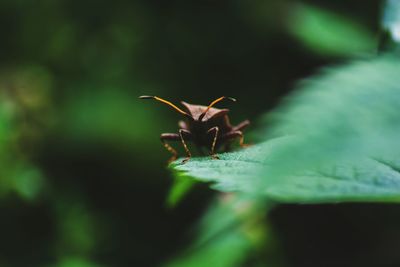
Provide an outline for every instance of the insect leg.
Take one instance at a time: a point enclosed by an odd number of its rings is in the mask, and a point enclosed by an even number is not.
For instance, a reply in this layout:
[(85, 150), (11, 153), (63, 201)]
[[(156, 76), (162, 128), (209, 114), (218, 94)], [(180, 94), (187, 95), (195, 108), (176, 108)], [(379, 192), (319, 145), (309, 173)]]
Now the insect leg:
[(180, 129), (179, 132), (179, 136), (183, 146), (186, 152), (187, 156), (182, 162), (183, 163), (187, 162), (191, 157), (191, 153), (188, 148), (184, 138), (182, 137), (185, 136), (188, 141), (192, 136), (191, 132), (187, 130), (183, 129)]
[(246, 120), (240, 123), (236, 126), (233, 127), (232, 132), (237, 131), (241, 131), (247, 127), (250, 123), (250, 121), (248, 120)]
[(160, 137), (161, 141), (166, 149), (173, 154), (171, 158), (169, 159), (168, 163), (169, 163), (177, 159), (177, 152), (172, 146), (167, 143), (167, 141), (179, 141), (181, 136), (175, 133), (162, 133)]
[(212, 132), (214, 132), (215, 133), (212, 144), (211, 149), (210, 155), (215, 159), (219, 159), (219, 158), (215, 153), (215, 149), (216, 143), (218, 136), (219, 128), (216, 126), (211, 128), (207, 131), (207, 135), (208, 134)]
[(244, 144), (244, 136), (242, 132), (238, 130), (234, 131), (232, 131), (227, 133), (220, 138), (223, 140), (232, 140), (236, 138), (240, 138), (239, 140), (239, 144), (241, 147), (245, 147), (249, 146), (248, 144)]

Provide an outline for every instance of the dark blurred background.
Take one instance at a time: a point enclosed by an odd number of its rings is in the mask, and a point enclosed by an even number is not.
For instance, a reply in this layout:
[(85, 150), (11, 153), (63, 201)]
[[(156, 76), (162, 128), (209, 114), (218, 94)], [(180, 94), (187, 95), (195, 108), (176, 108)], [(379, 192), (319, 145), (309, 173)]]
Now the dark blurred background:
[[(138, 95), (158, 95), (178, 104), (181, 100), (197, 104), (206, 104), (223, 94), (239, 99), (235, 104), (220, 104), (231, 108), (231, 120), (235, 123), (248, 118), (253, 122), (248, 140), (254, 143), (251, 132), (256, 132), (258, 118), (273, 108), (294, 86), (297, 81), (309, 76), (322, 66), (343, 63), (355, 57), (363, 57), (374, 54), (379, 33), (381, 1), (330, 1), (326, 0), (294, 1), (271, 0), (239, 1), (165, 1), (143, 0), (128, 1), (24, 0), (1, 0), (0, 8), (0, 266), (51, 266), (74, 267), (111, 266), (159, 266), (175, 257), (191, 243), (194, 237), (193, 228), (217, 194), (205, 185), (197, 185), (173, 207), (166, 203), (174, 181), (165, 164), (169, 156), (158, 139), (161, 132), (176, 132), (179, 115), (160, 103), (138, 100)], [(283, 261), (289, 266), (340, 266), (334, 263), (324, 265), (332, 255), (316, 254), (315, 261), (307, 261), (304, 244), (308, 238), (341, 231), (342, 211), (350, 222), (372, 223), (351, 215), (355, 209), (365, 211), (367, 205), (283, 206), (276, 209), (271, 215)], [(318, 228), (306, 229), (312, 221), (331, 213), (329, 222)], [(400, 221), (399, 208), (383, 206), (375, 209), (388, 209), (389, 218)], [(311, 251), (324, 248), (325, 240), (313, 239)], [(343, 239), (331, 238), (330, 244), (333, 248), (343, 246)], [(371, 261), (350, 261), (350, 266), (370, 266)], [(398, 266), (398, 257), (394, 259), (385, 266)], [(354, 246), (363, 242), (365, 236), (360, 234)], [(292, 216), (300, 212), (303, 219), (298, 221)], [(373, 226), (378, 229), (386, 226), (382, 223)], [(352, 257), (340, 254), (345, 261)], [(377, 239), (369, 239), (371, 244)]]

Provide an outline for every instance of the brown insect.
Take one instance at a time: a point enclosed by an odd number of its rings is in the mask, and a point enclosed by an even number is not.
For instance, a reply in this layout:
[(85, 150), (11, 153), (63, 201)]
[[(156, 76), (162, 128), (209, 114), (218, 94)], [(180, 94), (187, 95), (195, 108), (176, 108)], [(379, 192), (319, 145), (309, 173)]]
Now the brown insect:
[(186, 142), (190, 141), (195, 144), (198, 148), (207, 147), (212, 158), (219, 159), (215, 152), (220, 146), (225, 145), (226, 151), (229, 147), (230, 142), (239, 137), (239, 142), (240, 146), (245, 147), (244, 140), (244, 136), (242, 130), (250, 124), (249, 120), (246, 120), (240, 123), (236, 126), (231, 126), (228, 115), (229, 109), (222, 109), (214, 108), (213, 106), (224, 99), (228, 99), (235, 102), (234, 98), (222, 96), (213, 101), (207, 106), (197, 105), (191, 104), (181, 101), (186, 111), (179, 108), (170, 102), (156, 96), (140, 96), (139, 99), (153, 99), (161, 102), (173, 108), (173, 109), (186, 117), (186, 121), (179, 121), (178, 124), (180, 129), (179, 129), (178, 133), (165, 133), (161, 134), (161, 141), (167, 150), (173, 154), (169, 162), (174, 161), (177, 157), (177, 151), (166, 142), (169, 141), (181, 141), (187, 155), (182, 163), (186, 162), (190, 159), (191, 155)]

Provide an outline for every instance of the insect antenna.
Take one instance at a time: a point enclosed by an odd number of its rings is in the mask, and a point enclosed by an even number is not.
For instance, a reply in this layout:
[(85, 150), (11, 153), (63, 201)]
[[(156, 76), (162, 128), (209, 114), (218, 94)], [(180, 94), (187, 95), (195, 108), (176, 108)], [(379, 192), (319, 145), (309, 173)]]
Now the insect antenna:
[(192, 116), (187, 113), (172, 103), (159, 97), (155, 96), (139, 96), (139, 99), (153, 99), (163, 103), (171, 107), (176, 111), (187, 117), (191, 119), (193, 119)]
[(236, 102), (236, 99), (235, 99), (231, 97), (221, 96), (223, 97), (218, 98), (210, 103), (209, 105), (203, 113), (199, 116), (198, 120), (201, 121), (202, 121), (202, 120), (206, 114), (210, 109), (213, 106), (219, 102), (225, 99), (228, 99), (234, 102)]

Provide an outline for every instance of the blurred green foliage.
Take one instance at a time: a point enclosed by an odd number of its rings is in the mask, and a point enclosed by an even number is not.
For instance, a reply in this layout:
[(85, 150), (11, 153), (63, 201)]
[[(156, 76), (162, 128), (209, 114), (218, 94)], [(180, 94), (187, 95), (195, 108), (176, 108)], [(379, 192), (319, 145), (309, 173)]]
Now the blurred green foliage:
[(167, 205), (171, 208), (175, 207), (176, 205), (180, 203), (187, 193), (192, 189), (195, 183), (196, 182), (191, 179), (186, 179), (185, 177), (181, 177), (177, 176), (176, 178), (175, 176), (174, 182), (171, 187), (171, 189), (166, 200)]
[[(287, 247), (278, 245), (288, 240), (287, 236), (275, 233), (276, 225), (265, 215), (272, 206), (264, 199), (243, 200), (241, 195), (232, 195), (229, 202), (206, 186), (181, 180), (175, 182), (165, 167), (169, 155), (159, 142), (160, 132), (176, 132), (179, 117), (162, 105), (140, 102), (136, 97), (144, 94), (159, 95), (177, 103), (181, 100), (202, 105), (222, 95), (231, 95), (240, 101), (230, 109), (233, 124), (249, 117), (253, 123), (253, 141), (257, 141), (257, 124), (264, 125), (261, 115), (270, 110), (290, 91), (297, 80), (307, 77), (319, 67), (348, 60), (355, 55), (374, 53), (380, 5), (378, 1), (363, 1), (361, 9), (359, 1), (334, 2), (321, 0), (299, 1), (144, 1), (42, 0), (5, 0), (0, 3), (0, 147), (0, 266), (98, 267), (113, 266), (207, 266), (287, 266), (298, 266), (304, 259), (289, 256)], [(385, 236), (396, 233), (395, 227), (380, 227), (389, 231)], [(353, 266), (368, 266), (346, 259)]]
[[(264, 222), (267, 211), (271, 209), (271, 205), (263, 199), (250, 198), (246, 195), (222, 194), (209, 208), (207, 212), (200, 222), (198, 228), (199, 238), (190, 248), (185, 251), (183, 255), (166, 266), (219, 266), (223, 267), (228, 266), (246, 266), (258, 264), (262, 264), (261, 259), (268, 258), (268, 262), (275, 265), (282, 264), (279, 261), (279, 256), (275, 255), (276, 251), (276, 242), (270, 229), (269, 224)], [(248, 262), (249, 255), (257, 255), (255, 263)]]
[(50, 86), (50, 80), (45, 70), (36, 66), (27, 66), (13, 70), (9, 70), (2, 74), (0, 86), (3, 90), (1, 91), (0, 99), (2, 104), (0, 108), (1, 132), (1, 142), (0, 159), (6, 168), (2, 168), (1, 179), (2, 185), (1, 192), (5, 193), (13, 191), (30, 200), (34, 200), (44, 185), (43, 176), (41, 170), (30, 162), (32, 155), (32, 151), (41, 138), (41, 130), (44, 124), (51, 123), (51, 118), (49, 114), (39, 117), (39, 113), (50, 111), (48, 91)]
[(372, 34), (363, 27), (353, 22), (346, 18), (329, 11), (306, 5), (299, 5), (291, 10), (294, 14), (288, 22), (288, 26), (291, 33), (301, 41), (306, 46), (318, 53), (329, 56), (343, 56), (360, 55), (369, 53), (373, 53), (376, 49), (376, 42)]
[(400, 17), (400, 2), (393, 0), (387, 0), (384, 7), (383, 14), (381, 22), (382, 30), (381, 34), (380, 51), (393, 51), (398, 53), (400, 49), (399, 50), (400, 34), (400, 23), (399, 25)]

